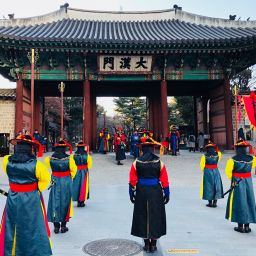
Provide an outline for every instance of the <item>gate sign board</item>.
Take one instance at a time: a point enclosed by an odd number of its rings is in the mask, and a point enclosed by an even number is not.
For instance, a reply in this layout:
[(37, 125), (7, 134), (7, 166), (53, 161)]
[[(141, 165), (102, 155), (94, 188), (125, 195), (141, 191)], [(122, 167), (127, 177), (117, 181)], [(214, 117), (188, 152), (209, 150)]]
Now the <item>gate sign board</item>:
[(98, 58), (98, 64), (99, 72), (102, 73), (107, 73), (111, 74), (116, 73), (128, 74), (133, 73), (131, 74), (142, 73), (150, 73), (152, 68), (152, 56), (144, 56), (140, 55), (136, 56), (123, 55), (125, 56), (109, 55), (100, 55)]

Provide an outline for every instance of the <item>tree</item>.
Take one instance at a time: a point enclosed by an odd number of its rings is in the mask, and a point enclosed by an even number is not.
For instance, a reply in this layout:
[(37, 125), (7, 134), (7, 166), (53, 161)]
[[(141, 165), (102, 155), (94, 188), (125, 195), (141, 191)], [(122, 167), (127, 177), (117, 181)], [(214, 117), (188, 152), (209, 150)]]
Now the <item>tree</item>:
[(119, 115), (120, 120), (122, 120), (124, 125), (127, 129), (129, 132), (132, 128), (134, 130), (142, 126), (145, 126), (146, 118), (146, 101), (144, 98), (136, 97), (121, 97), (113, 99), (116, 106), (115, 110)]
[(96, 106), (96, 115), (98, 119), (101, 115), (103, 115), (105, 110), (104, 107), (98, 104)]
[(83, 122), (83, 101), (81, 97), (68, 97), (64, 98), (64, 104), (66, 111), (70, 118), (70, 119), (65, 122), (65, 126), (67, 127), (67, 134), (69, 139), (73, 141), (73, 143), (75, 143), (82, 138)]
[(184, 125), (193, 126), (194, 124), (194, 114), (193, 107), (194, 109), (193, 97), (189, 96), (177, 96), (179, 97), (175, 97), (173, 101), (168, 105), (169, 115), (169, 124)]
[(249, 81), (252, 77), (252, 69), (250, 68), (247, 69), (235, 75), (231, 78), (231, 89), (234, 89), (235, 85), (237, 86), (238, 93), (242, 95), (243, 94), (247, 94), (249, 93), (251, 89), (249, 85)]
[(174, 124), (179, 125), (184, 123), (183, 118), (182, 120), (181, 114), (177, 108), (177, 104), (175, 99), (170, 103), (168, 105), (168, 111), (169, 115), (167, 116), (169, 116), (168, 121), (169, 125), (173, 125)]
[(179, 97), (175, 97), (177, 105), (176, 106), (178, 110), (180, 113), (181, 117), (183, 120), (183, 125), (193, 126), (194, 124), (194, 101), (192, 96), (177, 96)]

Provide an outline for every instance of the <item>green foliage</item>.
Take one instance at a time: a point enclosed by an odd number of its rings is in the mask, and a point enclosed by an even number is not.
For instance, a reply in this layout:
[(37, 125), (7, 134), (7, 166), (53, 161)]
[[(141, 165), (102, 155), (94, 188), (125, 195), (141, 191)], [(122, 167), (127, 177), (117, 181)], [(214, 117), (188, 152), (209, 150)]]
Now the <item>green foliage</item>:
[(129, 130), (134, 130), (142, 126), (145, 126), (146, 116), (146, 101), (144, 98), (136, 97), (121, 97), (113, 99), (116, 106), (115, 110), (119, 115), (119, 117), (122, 121), (124, 126)]
[(250, 91), (251, 90), (249, 85), (249, 81), (252, 77), (252, 69), (249, 68), (235, 75), (231, 78), (231, 87), (233, 90), (236, 84), (237, 86), (238, 94), (242, 95), (243, 94), (248, 94)]
[(68, 98), (64, 98), (64, 104), (66, 111), (68, 114), (70, 118), (68, 121), (65, 121), (66, 130), (68, 135), (68, 138), (72, 140), (74, 139), (74, 142), (82, 138), (83, 118), (83, 107), (82, 109), (83, 103), (83, 99), (80, 97), (66, 97)]
[(179, 96), (174, 98), (176, 99), (168, 106), (169, 114), (169, 120), (168, 120), (170, 125), (174, 124), (179, 125), (184, 125), (193, 126), (194, 124), (194, 104), (193, 97), (189, 96)]

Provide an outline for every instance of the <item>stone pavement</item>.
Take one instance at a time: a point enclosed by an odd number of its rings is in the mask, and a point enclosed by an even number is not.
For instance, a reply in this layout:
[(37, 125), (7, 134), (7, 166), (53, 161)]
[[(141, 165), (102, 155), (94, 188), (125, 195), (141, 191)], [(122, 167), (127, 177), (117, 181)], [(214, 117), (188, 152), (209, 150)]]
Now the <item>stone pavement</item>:
[[(161, 157), (167, 166), (170, 182), (171, 198), (169, 204), (166, 205), (167, 219), (167, 235), (161, 238), (158, 245), (159, 250), (154, 256), (165, 255), (174, 255), (175, 251), (167, 251), (173, 249), (194, 249), (198, 250), (196, 254), (188, 253), (175, 253), (179, 255), (228, 256), (252, 256), (256, 255), (256, 226), (252, 225), (252, 232), (249, 234), (242, 234), (232, 231), (235, 224), (225, 220), (225, 210), (227, 198), (219, 201), (218, 207), (214, 209), (205, 207), (206, 202), (199, 199), (199, 189), (201, 177), (201, 172), (199, 168), (200, 153), (190, 153), (186, 151), (181, 151), (181, 155), (176, 157), (172, 156), (165, 156)], [(102, 155), (100, 154), (93, 154), (94, 164), (90, 174), (91, 188), (90, 195), (90, 199), (87, 203), (85, 208), (80, 208), (74, 207), (74, 217), (68, 225), (70, 231), (64, 234), (57, 234), (52, 233), (53, 255), (58, 256), (81, 256), (86, 254), (82, 251), (82, 247), (87, 243), (95, 240), (109, 238), (122, 238), (136, 241), (142, 244), (142, 239), (130, 236), (133, 206), (129, 201), (128, 190), (128, 179), (129, 169), (133, 159), (130, 157), (124, 161), (124, 166), (117, 166), (113, 154)], [(219, 165), (225, 190), (229, 188), (229, 182), (225, 176), (224, 171), (226, 161), (231, 155), (225, 153)], [(8, 189), (6, 175), (0, 171), (0, 188)], [(2, 196), (0, 198), (0, 213), (2, 213), (6, 198)], [(45, 191), (44, 196), (47, 202), (49, 191)], [(142, 252), (137, 255), (148, 255)], [(253, 181), (255, 185), (255, 175), (253, 175)]]

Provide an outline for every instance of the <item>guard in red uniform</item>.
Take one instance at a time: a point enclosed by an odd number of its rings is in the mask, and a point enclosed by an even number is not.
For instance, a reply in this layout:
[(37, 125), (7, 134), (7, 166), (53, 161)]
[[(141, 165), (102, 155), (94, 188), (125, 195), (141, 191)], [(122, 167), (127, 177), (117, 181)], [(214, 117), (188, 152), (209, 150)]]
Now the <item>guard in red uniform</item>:
[(142, 149), (143, 151), (143, 156), (136, 159), (133, 163), (130, 170), (129, 189), (130, 199), (134, 206), (133, 218), (131, 234), (135, 236), (143, 238), (145, 244), (143, 248), (146, 252), (153, 252), (157, 250), (156, 243), (158, 238), (166, 234), (166, 219), (165, 206), (169, 201), (169, 194), (170, 196), (168, 177), (165, 165), (160, 161), (159, 157), (152, 153), (152, 145), (144, 145)]
[(126, 159), (125, 152), (126, 141), (126, 137), (125, 136), (123, 132), (122, 134), (122, 129), (120, 128), (118, 128), (118, 130), (114, 137), (114, 141), (116, 156), (117, 165), (122, 165), (124, 164), (119, 161)]

